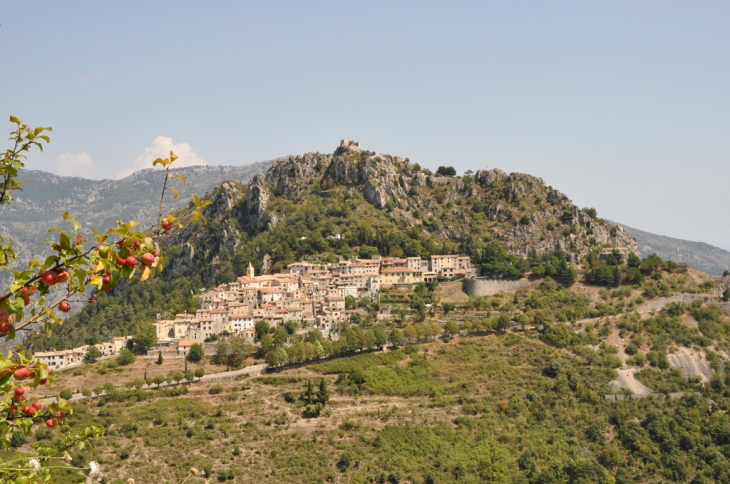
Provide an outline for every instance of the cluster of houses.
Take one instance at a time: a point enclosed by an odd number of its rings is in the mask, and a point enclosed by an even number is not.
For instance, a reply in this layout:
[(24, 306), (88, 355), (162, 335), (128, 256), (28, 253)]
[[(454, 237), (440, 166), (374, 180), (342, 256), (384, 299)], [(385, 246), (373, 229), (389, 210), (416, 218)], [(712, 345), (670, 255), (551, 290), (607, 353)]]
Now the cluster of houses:
[(325, 334), (336, 330), (338, 323), (349, 320), (355, 310), (346, 306), (346, 297), (378, 299), (381, 287), (390, 286), (410, 288), (422, 283), (469, 275), (473, 270), (469, 256), (451, 255), (432, 255), (429, 260), (418, 257), (398, 258), (377, 256), (371, 259), (354, 259), (325, 264), (303, 262), (291, 263), (283, 273), (256, 276), (250, 263), (246, 275), (208, 291), (201, 296), (199, 309), (193, 314), (177, 314), (174, 320), (160, 320), (154, 323), (159, 344), (167, 346), (177, 345), (178, 350), (185, 352), (192, 344), (202, 342), (218, 334), (233, 334), (253, 339), (255, 322), (266, 321), (272, 326), (278, 326), (290, 321), (319, 329)]
[[(203, 342), (214, 335), (225, 334), (239, 335), (253, 340), (255, 322), (266, 321), (272, 326), (278, 326), (290, 321), (319, 329), (325, 334), (335, 331), (338, 323), (349, 320), (356, 309), (346, 307), (346, 298), (351, 295), (355, 300), (365, 297), (376, 301), (379, 297), (381, 287), (411, 288), (419, 284), (471, 275), (473, 270), (469, 256), (456, 255), (432, 255), (428, 260), (417, 257), (400, 258), (375, 256), (371, 259), (355, 259), (326, 264), (302, 262), (292, 263), (283, 273), (256, 276), (250, 263), (246, 275), (208, 291), (201, 296), (199, 309), (193, 314), (177, 314), (174, 320), (159, 320), (154, 323), (159, 347), (174, 350), (179, 354), (186, 354), (193, 344)], [(34, 353), (37, 360), (55, 369), (81, 364), (91, 346), (86, 344), (75, 349)], [(116, 355), (125, 347), (130, 336), (114, 338), (110, 341), (94, 345), (103, 357)]]
[(98, 349), (102, 357), (117, 355), (126, 345), (131, 336), (126, 337), (115, 337), (110, 341), (93, 345), (84, 345), (73, 349), (56, 351), (40, 352), (33, 353), (35, 357), (39, 362), (47, 364), (50, 369), (56, 369), (81, 364), (90, 348), (94, 346)]

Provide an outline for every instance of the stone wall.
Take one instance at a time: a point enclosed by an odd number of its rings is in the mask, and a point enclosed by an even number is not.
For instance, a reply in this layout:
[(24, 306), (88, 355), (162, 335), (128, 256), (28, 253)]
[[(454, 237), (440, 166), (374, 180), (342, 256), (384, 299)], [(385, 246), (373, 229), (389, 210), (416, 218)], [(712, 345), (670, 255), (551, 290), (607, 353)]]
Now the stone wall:
[(509, 280), (482, 278), (473, 278), (471, 279), (465, 279), (463, 283), (463, 291), (470, 296), (487, 296), (496, 294), (503, 291), (517, 290), (517, 289), (535, 284), (534, 283), (526, 280)]

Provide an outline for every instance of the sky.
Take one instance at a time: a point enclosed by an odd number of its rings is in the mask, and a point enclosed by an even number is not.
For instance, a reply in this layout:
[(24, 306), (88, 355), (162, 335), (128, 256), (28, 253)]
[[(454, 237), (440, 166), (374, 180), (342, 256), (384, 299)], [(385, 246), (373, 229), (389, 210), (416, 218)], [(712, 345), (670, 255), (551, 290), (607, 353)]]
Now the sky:
[(32, 126), (53, 126), (52, 141), (43, 154), (33, 154), (26, 166), (60, 174), (98, 178), (121, 177), (148, 166), (152, 160), (173, 150), (182, 164), (238, 165), (312, 151), (332, 152), (344, 137), (359, 141), (368, 150), (406, 157), (426, 167), (453, 166), (460, 172), (494, 167), (539, 176), (583, 207), (596, 207), (599, 215), (649, 232), (708, 243), (730, 250), (730, 225), (726, 215), (730, 200), (730, 2), (625, 1), (603, 2), (435, 2), (421, 1), (315, 2), (180, 2), (69, 2), (2, 2), (0, 12), (0, 116), (16, 115)]

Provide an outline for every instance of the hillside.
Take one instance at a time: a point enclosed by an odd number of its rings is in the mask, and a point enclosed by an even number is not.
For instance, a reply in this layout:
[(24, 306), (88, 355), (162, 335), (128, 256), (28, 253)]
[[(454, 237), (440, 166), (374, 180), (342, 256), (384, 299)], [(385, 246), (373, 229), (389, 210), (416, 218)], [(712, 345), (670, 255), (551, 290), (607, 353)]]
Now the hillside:
[[(91, 228), (104, 229), (115, 226), (116, 219), (139, 220), (144, 228), (156, 221), (163, 176), (161, 172), (153, 169), (146, 169), (119, 180), (93, 180), (75, 177), (64, 177), (41, 171), (31, 170), (24, 171), (22, 178), (29, 181), (22, 185), (23, 191), (17, 193), (13, 204), (0, 206), (0, 233), (11, 236), (14, 240), (19, 260), (27, 260), (46, 253), (46, 230), (50, 227), (62, 225), (62, 214), (67, 211), (83, 224), (85, 233), (90, 234)], [(175, 208), (187, 205), (192, 193), (203, 195), (226, 179), (237, 179), (245, 182), (255, 175), (264, 173), (273, 162), (262, 162), (241, 166), (198, 166), (182, 168), (174, 171), (186, 177), (188, 184), (175, 183), (181, 195), (176, 201), (171, 195), (167, 202), (167, 207)]]
[[(457, 252), (470, 255), (475, 263), (485, 262), (494, 243), (507, 248), (512, 254), (551, 253), (558, 245), (576, 260), (601, 247), (637, 250), (635, 242), (619, 227), (595, 219), (571, 203), (568, 197), (533, 176), (492, 170), (479, 171), (473, 176), (441, 178), (403, 158), (361, 150), (358, 144), (345, 140), (333, 154), (310, 153), (278, 159), (263, 176), (254, 176), (247, 184), (237, 180), (227, 180), (206, 195), (214, 203), (206, 209), (207, 225), (201, 221), (190, 224), (180, 233), (166, 236), (163, 240), (170, 262), (163, 278), (141, 287), (120, 288), (69, 320), (50, 340), (37, 342), (47, 348), (85, 343), (88, 339), (130, 333), (138, 323), (152, 321), (156, 314), (181, 312), (195, 306), (198, 289), (227, 282), (242, 274), (250, 261), (258, 274), (282, 270), (291, 262), (307, 259), (331, 262), (356, 255), (424, 256)], [(184, 207), (177, 215), (185, 221), (188, 212)]]
[(259, 273), (283, 268), (287, 263), (307, 257), (335, 260), (338, 255), (348, 257), (364, 246), (375, 247), (381, 255), (424, 255), (457, 251), (477, 257), (482, 246), (488, 241), (498, 241), (511, 253), (526, 256), (532, 248), (539, 253), (551, 252), (557, 244), (577, 257), (604, 246), (637, 250), (635, 242), (620, 227), (592, 218), (573, 204), (566, 196), (532, 175), (514, 173), (509, 175), (498, 169), (478, 171), (473, 177), (438, 177), (403, 158), (361, 150), (358, 144), (345, 139), (333, 154), (310, 153), (278, 159), (263, 177), (255, 176), (248, 184), (225, 182), (209, 195), (214, 202), (207, 212), (211, 222), (207, 227), (198, 222), (167, 242), (177, 255), (172, 269), (179, 273), (191, 273), (205, 266), (211, 276), (222, 259), (235, 259), (238, 263), (253, 262)]
[[(662, 311), (649, 310), (639, 293), (623, 289), (611, 292), (585, 287), (567, 289), (547, 281), (538, 286), (490, 297), (488, 309), (470, 305), (448, 315), (439, 312), (421, 324), (402, 313), (384, 324), (404, 335), (407, 345), (382, 351), (360, 342), (361, 348), (340, 346), (339, 356), (282, 369), (260, 377), (226, 377), (229, 368), (206, 361), (189, 367), (205, 366), (208, 380), (187, 384), (174, 383), (162, 388), (141, 383), (134, 389), (135, 379), (164, 375), (184, 368), (183, 358), (169, 357), (158, 367), (153, 356), (123, 368), (110, 361), (62, 372), (53, 386), (40, 389), (52, 395), (65, 388), (77, 394), (108, 382), (118, 387), (97, 398), (75, 401), (74, 428), (94, 424), (107, 429), (103, 445), (73, 454), (75, 464), (99, 461), (108, 483), (145, 482), (152, 472), (157, 482), (180, 483), (192, 467), (199, 471), (193, 482), (217, 479), (222, 482), (477, 483), (485, 482), (586, 484), (590, 483), (729, 482), (730, 464), (723, 453), (730, 424), (727, 355), (730, 342), (727, 319), (700, 297), (695, 304), (683, 305), (657, 300)], [(530, 322), (578, 320), (571, 324), (550, 324), (494, 331), (496, 314), (530, 315)], [(458, 323), (457, 336), (433, 340), (432, 323), (442, 324), (447, 318)], [(304, 329), (285, 342), (294, 346), (317, 339)], [(623, 399), (633, 387), (655, 392), (620, 401), (605, 396), (618, 392)], [(62, 483), (78, 482), (69, 471), (58, 479)], [(43, 429), (28, 441), (49, 439)], [(324, 378), (328, 394), (320, 397), (319, 384)], [(307, 381), (313, 382), (312, 397), (307, 396)]]
[(654, 234), (620, 224), (631, 237), (635, 238), (638, 244), (640, 254), (644, 257), (654, 253), (665, 259), (672, 260), (679, 263), (685, 263), (694, 269), (706, 272), (711, 275), (719, 275), (730, 268), (730, 252), (710, 245), (703, 242), (695, 242)]

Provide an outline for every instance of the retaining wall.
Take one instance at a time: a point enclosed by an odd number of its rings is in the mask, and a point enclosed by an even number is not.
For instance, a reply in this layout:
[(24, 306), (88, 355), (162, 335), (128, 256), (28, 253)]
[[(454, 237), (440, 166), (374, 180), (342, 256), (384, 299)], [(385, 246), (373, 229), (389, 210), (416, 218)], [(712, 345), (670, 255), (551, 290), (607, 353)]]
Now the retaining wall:
[(496, 294), (503, 291), (517, 290), (517, 289), (535, 284), (534, 283), (526, 280), (508, 280), (484, 278), (473, 278), (471, 279), (465, 279), (462, 286), (465, 293), (471, 296), (487, 296)]

